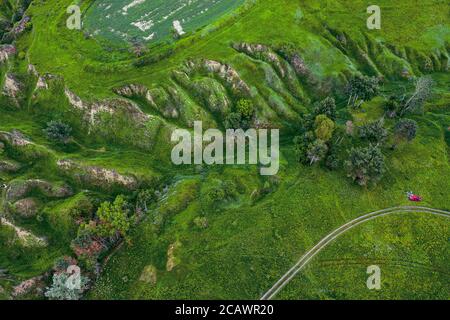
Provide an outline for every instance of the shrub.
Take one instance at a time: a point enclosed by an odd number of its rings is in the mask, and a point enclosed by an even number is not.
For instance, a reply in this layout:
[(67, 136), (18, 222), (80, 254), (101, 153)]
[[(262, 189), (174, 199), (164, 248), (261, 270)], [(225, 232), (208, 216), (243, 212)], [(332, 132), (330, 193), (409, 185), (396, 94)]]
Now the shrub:
[(434, 82), (432, 78), (428, 76), (424, 77), (420, 77), (416, 82), (415, 86), (415, 90), (411, 97), (408, 99), (403, 107), (400, 115), (402, 116), (407, 113), (419, 113), (423, 112), (423, 106), (427, 100), (431, 97)]
[(69, 141), (71, 137), (72, 128), (67, 124), (64, 123), (60, 121), (51, 121), (47, 123), (47, 127), (44, 130), (44, 132), (48, 138), (49, 139), (55, 141), (59, 143), (67, 144)]
[(315, 122), (315, 134), (317, 138), (325, 142), (329, 141), (331, 138), (333, 134), (335, 127), (335, 123), (325, 115), (321, 114), (316, 117)]
[(193, 221), (194, 225), (198, 228), (202, 229), (206, 229), (208, 226), (208, 221), (206, 217), (196, 217)]
[(148, 212), (149, 208), (150, 205), (157, 200), (156, 194), (154, 189), (146, 189), (140, 191), (137, 196), (136, 202), (136, 206), (141, 210), (144, 212)]
[(207, 206), (215, 206), (216, 204), (224, 199), (226, 195), (224, 189), (220, 186), (214, 186), (210, 188), (209, 188), (207, 192), (205, 194), (205, 199), (204, 199)]
[(222, 184), (225, 194), (227, 198), (233, 198), (237, 196), (238, 194), (237, 186), (236, 185), (233, 181), (229, 180), (227, 180), (222, 183)]
[(385, 103), (384, 105), (384, 109), (386, 113), (389, 118), (393, 118), (397, 116), (401, 111), (402, 103), (400, 98), (394, 95), (391, 95)]

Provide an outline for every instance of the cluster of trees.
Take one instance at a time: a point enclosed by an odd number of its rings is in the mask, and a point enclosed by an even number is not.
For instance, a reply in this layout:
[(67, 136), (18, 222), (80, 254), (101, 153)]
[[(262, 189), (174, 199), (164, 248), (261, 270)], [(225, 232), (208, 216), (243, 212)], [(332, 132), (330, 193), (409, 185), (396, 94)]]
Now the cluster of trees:
[[(85, 212), (80, 215), (76, 214), (77, 218), (84, 219), (79, 227), (77, 236), (71, 243), (71, 247), (77, 258), (65, 257), (56, 260), (50, 285), (45, 292), (45, 296), (52, 300), (78, 300), (88, 288), (90, 281), (100, 270), (98, 261), (101, 254), (106, 252), (121, 240), (130, 241), (130, 230), (150, 209), (151, 205), (158, 199), (154, 189), (143, 189), (127, 198), (123, 195), (119, 195), (112, 201), (105, 201), (101, 203), (85, 205)], [(199, 227), (208, 222), (198, 221)]]
[[(312, 113), (304, 117), (299, 135), (294, 138), (295, 151), (300, 162), (310, 165), (317, 164), (323, 164), (330, 169), (344, 168), (351, 179), (362, 186), (377, 183), (382, 177), (385, 171), (385, 158), (382, 151), (388, 141), (392, 141), (391, 149), (395, 149), (401, 142), (410, 142), (416, 137), (418, 126), (416, 121), (404, 118), (398, 119), (392, 129), (392, 133), (387, 129), (383, 118), (369, 122), (355, 128), (350, 120), (351, 128), (347, 128), (347, 132), (336, 123), (337, 116), (335, 100), (329, 97), (315, 104)], [(358, 76), (351, 79), (347, 87), (348, 99), (348, 106), (352, 108), (359, 108), (363, 102), (369, 100), (378, 95), (380, 91), (378, 78)], [(401, 104), (401, 109), (395, 109), (399, 116), (418, 108), (430, 95), (432, 82), (426, 78), (417, 79), (416, 91)], [(392, 104), (392, 99), (387, 102)]]
[(388, 99), (384, 106), (387, 116), (391, 118), (402, 117), (409, 113), (416, 114), (423, 113), (423, 108), (426, 101), (430, 98), (432, 94), (432, 90), (434, 83), (433, 79), (428, 76), (418, 78), (415, 82), (415, 89), (413, 93), (409, 96), (405, 95), (391, 95)]

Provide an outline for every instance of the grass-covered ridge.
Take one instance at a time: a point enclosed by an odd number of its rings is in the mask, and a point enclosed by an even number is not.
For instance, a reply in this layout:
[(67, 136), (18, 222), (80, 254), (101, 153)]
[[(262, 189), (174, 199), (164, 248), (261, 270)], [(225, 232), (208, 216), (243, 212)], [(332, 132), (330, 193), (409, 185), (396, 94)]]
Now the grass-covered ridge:
[[(187, 34), (166, 43), (151, 44), (110, 42), (100, 35), (91, 35), (93, 9), (107, 2), (79, 1), (88, 30), (68, 30), (65, 25), (69, 0), (33, 1), (27, 10), (13, 19), (21, 2), (0, 0), (0, 21), (10, 21), (4, 26), (8, 34), (27, 17), (32, 17), (22, 32), (3, 41), (16, 47), (0, 65), (0, 183), (8, 186), (1, 190), (0, 211), (9, 222), (46, 240), (46, 246), (26, 247), (10, 225), (0, 225), (0, 298), (7, 298), (23, 280), (60, 270), (54, 263), (62, 256), (73, 256), (91, 279), (99, 277), (86, 297), (103, 299), (258, 298), (306, 251), (327, 234), (349, 220), (378, 209), (409, 204), (404, 192), (412, 190), (424, 198), (424, 206), (450, 210), (449, 153), (450, 149), (449, 36), (448, 6), (444, 1), (428, 0), (417, 3), (378, 1), (382, 11), (382, 29), (369, 31), (366, 27), (368, 1), (299, 1), (277, 0), (246, 1), (237, 9), (196, 31), (204, 22), (194, 25)], [(325, 251), (281, 293), (279, 298), (448, 298), (448, 220), (423, 215), (403, 215), (379, 219), (351, 231)], [(170, 160), (170, 134), (174, 128), (191, 128), (195, 120), (202, 120), (205, 127), (226, 128), (243, 106), (251, 105), (249, 117), (239, 123), (281, 128), (281, 168), (277, 177), (263, 178), (256, 166), (174, 166)], [(97, 210), (106, 200), (111, 205), (119, 194), (124, 194), (132, 225), (126, 238), (97, 236), (93, 244), (107, 248), (92, 260), (77, 256), (82, 250), (93, 251), (99, 247), (83, 247), (83, 237), (99, 219)], [(316, 136), (316, 102), (334, 97), (338, 109), (331, 115), (334, 131), (327, 143), (328, 153), (335, 155), (338, 166), (328, 165), (328, 158), (311, 165), (313, 161), (300, 162), (295, 136)], [(384, 173), (378, 184), (362, 187), (348, 179), (345, 163), (352, 147), (363, 148), (376, 143), (386, 162)], [(391, 94), (409, 99), (414, 93), (415, 81), (428, 75), (435, 81), (432, 92), (419, 111), (394, 115), (387, 108)], [(379, 91), (356, 108), (348, 104), (347, 84), (361, 73), (383, 82)], [(386, 290), (368, 293), (365, 288), (365, 265), (381, 263), (386, 276)], [(419, 129), (411, 142), (397, 142), (395, 132), (400, 116), (415, 121)], [(360, 136), (360, 128), (384, 117), (385, 140), (374, 143)], [(62, 121), (71, 127), (70, 137), (62, 142), (51, 139), (46, 132), (51, 121)], [(52, 280), (48, 275), (37, 280), (37, 287), (49, 286)], [(136, 16), (120, 16), (122, 25), (136, 20)], [(407, 282), (413, 276), (421, 281)]]

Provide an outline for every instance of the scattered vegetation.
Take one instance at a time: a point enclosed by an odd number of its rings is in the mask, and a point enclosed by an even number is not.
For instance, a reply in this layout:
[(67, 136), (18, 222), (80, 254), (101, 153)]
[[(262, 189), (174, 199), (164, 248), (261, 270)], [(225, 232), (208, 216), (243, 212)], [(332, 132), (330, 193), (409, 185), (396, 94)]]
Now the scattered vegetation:
[(60, 121), (52, 121), (48, 123), (47, 122), (47, 126), (44, 130), (44, 132), (48, 138), (49, 139), (59, 143), (66, 144), (70, 141), (71, 137), (72, 129), (69, 125)]
[(394, 148), (400, 143), (404, 141), (407, 142), (411, 142), (416, 137), (418, 128), (418, 125), (416, 121), (409, 119), (400, 119), (396, 124), (394, 130), (394, 142), (395, 140), (393, 147)]

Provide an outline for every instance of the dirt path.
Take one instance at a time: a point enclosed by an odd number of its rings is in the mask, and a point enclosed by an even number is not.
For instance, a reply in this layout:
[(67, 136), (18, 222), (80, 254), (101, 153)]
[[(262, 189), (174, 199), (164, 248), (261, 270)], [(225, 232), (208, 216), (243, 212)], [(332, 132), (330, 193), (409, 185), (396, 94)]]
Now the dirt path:
[(332, 242), (338, 237), (356, 226), (365, 222), (384, 216), (396, 213), (404, 213), (408, 212), (415, 213), (427, 213), (442, 216), (450, 219), (450, 212), (442, 210), (416, 206), (403, 206), (401, 207), (393, 207), (369, 213), (359, 217), (343, 225), (329, 234), (320, 241), (316, 245), (300, 258), (298, 262), (277, 281), (261, 298), (261, 300), (269, 300), (274, 298), (278, 292), (288, 284), (312, 259), (324, 248)]

